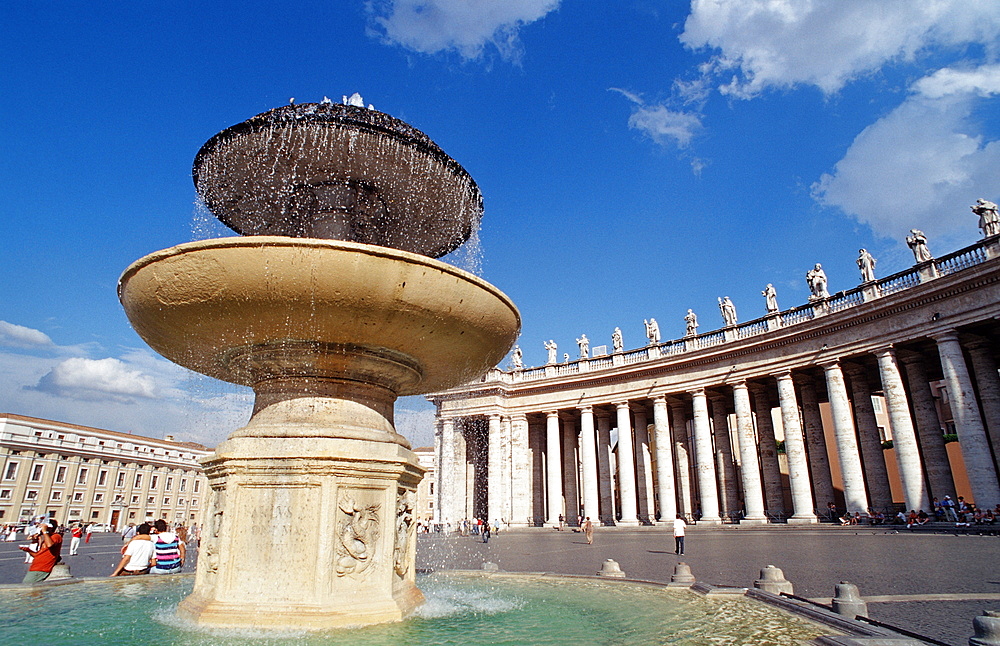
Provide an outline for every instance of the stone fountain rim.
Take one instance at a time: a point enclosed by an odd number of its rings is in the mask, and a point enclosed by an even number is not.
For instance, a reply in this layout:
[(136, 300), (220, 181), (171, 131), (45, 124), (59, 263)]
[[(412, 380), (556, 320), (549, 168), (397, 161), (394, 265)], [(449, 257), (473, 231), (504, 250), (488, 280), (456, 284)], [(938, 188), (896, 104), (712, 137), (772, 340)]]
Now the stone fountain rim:
[(117, 286), (117, 295), (122, 305), (122, 290), (127, 279), (144, 267), (163, 259), (190, 252), (207, 249), (285, 247), (327, 249), (360, 253), (366, 255), (428, 266), (476, 285), (491, 293), (509, 307), (516, 317), (519, 327), (522, 321), (519, 311), (511, 298), (489, 282), (472, 273), (431, 257), (393, 248), (341, 240), (276, 236), (234, 236), (189, 242), (152, 252), (133, 262), (125, 269), (119, 278)]
[(465, 168), (436, 144), (429, 136), (406, 122), (378, 110), (342, 104), (305, 103), (280, 106), (256, 115), (216, 133), (199, 149), (192, 166), (192, 177), (197, 191), (199, 184), (199, 174), (204, 158), (213, 153), (220, 144), (240, 134), (260, 132), (271, 126), (285, 126), (305, 122), (331, 127), (353, 127), (363, 131), (387, 136), (403, 144), (411, 146), (441, 163), (456, 175), (467, 179), (476, 197), (478, 211), (482, 211), (483, 197), (478, 185)]

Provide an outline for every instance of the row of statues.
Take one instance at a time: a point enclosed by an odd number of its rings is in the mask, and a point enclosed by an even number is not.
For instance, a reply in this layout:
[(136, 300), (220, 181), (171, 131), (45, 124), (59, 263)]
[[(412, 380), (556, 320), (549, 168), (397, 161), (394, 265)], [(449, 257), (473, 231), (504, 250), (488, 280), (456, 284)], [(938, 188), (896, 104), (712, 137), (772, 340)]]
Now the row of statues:
[[(984, 237), (1000, 235), (1000, 215), (997, 204), (985, 199), (978, 199), (971, 209), (979, 218), (979, 225)], [(819, 262), (806, 273), (805, 278), (810, 291), (809, 302), (821, 301), (830, 298), (827, 276)], [(927, 245), (927, 237), (921, 230), (911, 229), (905, 240), (913, 254), (917, 264), (932, 261), (933, 257)], [(877, 261), (867, 249), (861, 248), (856, 262), (860, 272), (862, 284), (876, 281), (875, 270)], [(736, 307), (729, 296), (718, 297), (719, 308), (726, 328), (735, 327), (738, 322)], [(767, 315), (776, 315), (779, 311), (776, 289), (769, 283), (761, 293), (764, 297)], [(648, 346), (658, 345), (661, 340), (660, 330), (655, 318), (643, 319)], [(698, 318), (691, 308), (685, 316), (685, 337), (697, 336)], [(612, 334), (613, 353), (620, 353), (625, 350), (621, 328), (616, 327)], [(590, 357), (590, 341), (584, 333), (576, 340), (582, 360)], [(547, 364), (557, 364), (557, 345), (553, 339), (543, 344), (548, 354)], [(523, 354), (518, 345), (512, 351), (511, 365), (516, 370), (523, 369)], [(564, 360), (569, 361), (569, 355), (564, 352)]]

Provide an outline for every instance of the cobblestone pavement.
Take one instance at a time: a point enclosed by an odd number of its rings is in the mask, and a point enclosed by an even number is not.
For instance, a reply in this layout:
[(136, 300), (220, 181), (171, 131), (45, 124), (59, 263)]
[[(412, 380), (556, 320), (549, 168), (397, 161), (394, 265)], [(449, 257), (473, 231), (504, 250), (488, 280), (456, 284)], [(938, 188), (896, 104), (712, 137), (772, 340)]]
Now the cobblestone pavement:
[(418, 567), (436, 569), (478, 569), (485, 560), (496, 563), (503, 570), (595, 575), (604, 559), (615, 559), (629, 578), (668, 581), (677, 562), (686, 561), (698, 581), (719, 585), (751, 587), (761, 568), (769, 564), (781, 568), (799, 596), (829, 601), (837, 582), (846, 580), (856, 584), (862, 595), (878, 595), (991, 593), (995, 599), (888, 602), (870, 603), (869, 617), (951, 644), (964, 646), (972, 634), (972, 619), (987, 609), (1000, 609), (1000, 538), (993, 536), (961, 536), (888, 530), (823, 526), (811, 528), (776, 527), (758, 528), (689, 528), (685, 556), (673, 555), (673, 541), (668, 528), (598, 529), (593, 545), (588, 546), (581, 533), (548, 529), (517, 530), (498, 534), (486, 545), (477, 537), (421, 535), (417, 552)]

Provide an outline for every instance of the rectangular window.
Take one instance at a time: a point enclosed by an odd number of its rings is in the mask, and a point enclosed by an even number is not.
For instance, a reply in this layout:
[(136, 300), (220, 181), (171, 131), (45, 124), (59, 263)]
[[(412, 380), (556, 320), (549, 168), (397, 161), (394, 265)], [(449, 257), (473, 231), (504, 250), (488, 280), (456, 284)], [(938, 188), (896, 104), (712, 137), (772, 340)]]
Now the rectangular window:
[(148, 498), (147, 496), (147, 504), (154, 504), (154, 498), (153, 496), (149, 496)]
[(180, 506), (184, 506), (185, 504), (185, 500), (183, 499), (178, 499), (178, 505)]
[(50, 495), (50, 500), (53, 501), (58, 501), (62, 499), (62, 492), (60, 491), (52, 491)]
[(84, 493), (82, 492), (75, 492), (73, 498), (73, 502), (83, 502), (84, 498)]
[(69, 515), (72, 518), (76, 518), (80, 517), (81, 513), (81, 510), (77, 509), (72, 509), (74, 510), (70, 510)]
[(32, 482), (37, 482), (41, 481), (44, 470), (44, 464), (34, 464), (32, 470), (30, 480)]
[(173, 478), (171, 477), (167, 477), (165, 483), (165, 491), (171, 491), (172, 487)]
[(107, 482), (108, 470), (102, 469), (99, 473), (97, 486), (105, 486)]
[(193, 491), (195, 493), (199, 493), (200, 489), (200, 480), (196, 479), (194, 482)]
[(92, 515), (91, 518), (94, 519), (98, 519), (99, 517), (99, 511), (92, 511)]
[(150, 487), (152, 489), (156, 489), (156, 488), (158, 484), (158, 475), (153, 475), (151, 476)]
[(55, 482), (60, 484), (65, 483), (67, 470), (67, 466), (58, 466), (56, 475)]
[(133, 511), (131, 512), (129, 512), (129, 519), (134, 519), (135, 517), (135, 512)]
[(8, 489), (2, 489), (4, 490), (0, 490), (0, 499), (10, 499), (12, 496), (12, 490)]
[(96, 493), (94, 498), (94, 502), (96, 503), (100, 503), (104, 501), (104, 494), (102, 493)]
[(163, 501), (163, 506), (170, 506), (171, 502), (170, 503), (171, 499), (169, 498), (164, 498)]
[(142, 482), (142, 478), (143, 474), (138, 472), (135, 476), (134, 481), (133, 488), (141, 488)]
[(19, 462), (8, 462), (4, 477), (5, 480), (14, 480), (16, 477)]
[(434, 495), (434, 484), (435, 483), (431, 482), (429, 484), (429, 495)]
[(131, 504), (136, 505), (139, 503), (139, 496), (134, 494), (131, 498)]
[(38, 491), (36, 490), (28, 490), (26, 493), (26, 499), (30, 500), (34, 500), (37, 499), (38, 495)]
[(191, 502), (191, 506), (193, 507), (197, 507), (198, 505), (198, 500), (196, 499), (192, 499)]
[(125, 476), (126, 475), (124, 471), (118, 473), (115, 487), (122, 487), (124, 486)]
[(183, 478), (180, 481), (179, 491), (183, 493), (186, 489), (186, 487), (187, 479)]

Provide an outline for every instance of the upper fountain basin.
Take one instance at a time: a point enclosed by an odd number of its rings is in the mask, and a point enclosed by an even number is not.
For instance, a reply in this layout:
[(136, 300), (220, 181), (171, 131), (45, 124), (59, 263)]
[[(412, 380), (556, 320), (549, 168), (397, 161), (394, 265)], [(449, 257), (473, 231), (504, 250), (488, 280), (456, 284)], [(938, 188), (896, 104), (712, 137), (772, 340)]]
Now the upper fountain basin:
[(344, 378), (379, 383), (404, 396), (442, 390), (478, 377), (501, 360), (517, 338), (521, 318), (513, 302), (492, 285), (467, 272), (427, 257), (393, 249), (342, 241), (263, 236), (216, 239), (183, 244), (142, 257), (127, 268), (119, 280), (119, 298), (136, 332), (155, 350), (172, 361), (200, 373), (229, 382), (252, 386), (267, 379), (286, 377)]
[(482, 197), (478, 187), (468, 173), (425, 134), (402, 121), (374, 109), (331, 103), (286, 105), (258, 115), (218, 133), (203, 145), (193, 164), (194, 185), (210, 211), (230, 228), (243, 235), (272, 235), (345, 240), (390, 247), (437, 258), (459, 247), (477, 229), (482, 216)]

